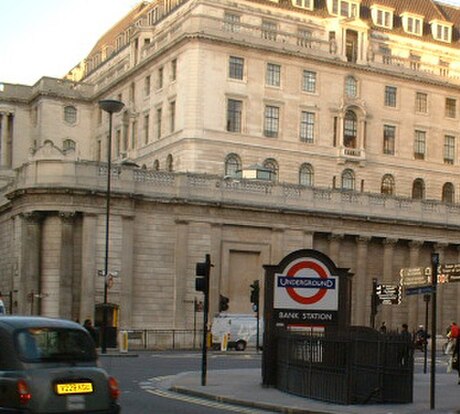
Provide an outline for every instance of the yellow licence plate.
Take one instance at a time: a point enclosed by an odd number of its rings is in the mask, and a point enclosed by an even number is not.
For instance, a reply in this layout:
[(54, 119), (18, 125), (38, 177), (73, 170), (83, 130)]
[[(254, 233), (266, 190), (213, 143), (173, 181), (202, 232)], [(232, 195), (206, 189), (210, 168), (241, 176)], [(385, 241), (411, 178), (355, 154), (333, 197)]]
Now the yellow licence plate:
[(72, 394), (77, 394), (92, 393), (93, 391), (93, 387), (92, 383), (88, 382), (89, 383), (85, 382), (86, 383), (74, 383), (56, 384), (56, 390), (57, 394), (61, 395)]

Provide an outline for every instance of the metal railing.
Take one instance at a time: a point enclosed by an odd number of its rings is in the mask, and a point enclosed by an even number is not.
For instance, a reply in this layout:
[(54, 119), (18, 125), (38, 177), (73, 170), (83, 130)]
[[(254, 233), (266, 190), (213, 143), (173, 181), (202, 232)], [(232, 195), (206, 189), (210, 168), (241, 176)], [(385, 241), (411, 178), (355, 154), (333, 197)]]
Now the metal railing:
[(137, 330), (127, 330), (128, 334), (128, 350), (172, 350), (195, 349), (201, 349), (202, 331), (200, 330), (176, 329), (141, 329)]
[(377, 333), (374, 335), (353, 333), (345, 335), (308, 335), (285, 333), (278, 338), (277, 386), (280, 390), (305, 397), (342, 404), (387, 403), (412, 403), (413, 391), (413, 353), (411, 343), (399, 335), (395, 334), (382, 335)]

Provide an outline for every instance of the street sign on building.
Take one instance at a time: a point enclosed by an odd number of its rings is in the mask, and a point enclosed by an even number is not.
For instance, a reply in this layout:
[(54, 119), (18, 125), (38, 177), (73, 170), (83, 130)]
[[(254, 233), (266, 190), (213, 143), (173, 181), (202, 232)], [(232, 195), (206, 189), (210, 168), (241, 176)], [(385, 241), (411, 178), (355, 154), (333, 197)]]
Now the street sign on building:
[(444, 264), (439, 266), (438, 275), (438, 282), (440, 281), (443, 283), (460, 282), (460, 263), (455, 263), (457, 264)]
[(377, 284), (376, 289), (377, 298), (381, 304), (388, 305), (399, 305), (401, 302), (401, 289), (400, 285), (388, 284)]
[(413, 295), (424, 294), (429, 294), (433, 293), (433, 289), (434, 290), (432, 285), (428, 285), (426, 286), (421, 286), (409, 287), (405, 288), (405, 294), (406, 296)]
[(431, 284), (431, 267), (414, 267), (412, 268), (402, 268), (400, 271), (400, 284), (405, 287), (410, 286), (421, 286)]

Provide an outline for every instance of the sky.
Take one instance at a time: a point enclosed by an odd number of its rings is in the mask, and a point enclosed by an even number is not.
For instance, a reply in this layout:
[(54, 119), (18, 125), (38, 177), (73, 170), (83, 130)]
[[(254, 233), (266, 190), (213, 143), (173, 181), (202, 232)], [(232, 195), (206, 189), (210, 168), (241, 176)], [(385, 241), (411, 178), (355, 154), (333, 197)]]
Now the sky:
[[(139, 0), (0, 0), (0, 83), (7, 83), (32, 85), (43, 76), (60, 78), (87, 56), (99, 38), (141, 1)], [(442, 0), (443, 2), (453, 4), (460, 7), (460, 0)]]
[(33, 85), (43, 76), (61, 78), (71, 69), (87, 56), (100, 37), (129, 12), (141, 0), (0, 0), (0, 83), (7, 83)]

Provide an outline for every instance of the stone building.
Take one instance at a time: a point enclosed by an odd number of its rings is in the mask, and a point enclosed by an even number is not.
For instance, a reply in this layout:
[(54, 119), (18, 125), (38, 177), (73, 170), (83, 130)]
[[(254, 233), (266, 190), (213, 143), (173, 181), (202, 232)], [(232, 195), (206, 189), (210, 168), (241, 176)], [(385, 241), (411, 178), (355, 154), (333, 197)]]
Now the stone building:
[[(90, 54), (63, 79), (42, 78), (33, 86), (0, 84), (0, 176), (3, 187), (0, 214), (0, 291), (12, 292), (14, 312), (86, 319), (103, 299), (103, 278), (97, 276), (104, 264), (105, 206), (107, 171), (108, 115), (97, 107), (101, 99), (120, 99), (126, 107), (113, 117), (111, 225), (109, 257), (111, 271), (117, 275), (107, 297), (120, 308), (115, 325), (124, 328), (191, 329), (194, 319), (194, 302), (202, 297), (194, 290), (195, 264), (211, 254), (211, 314), (218, 311), (219, 294), (229, 297), (230, 312), (250, 313), (249, 286), (257, 278), (263, 283), (263, 264), (275, 264), (293, 249), (316, 248), (353, 273), (352, 323), (369, 326), (372, 278), (382, 283), (399, 283), (400, 268), (429, 266), (432, 252), (439, 252), (441, 263), (460, 263), (460, 173), (459, 168), (460, 8), (428, 0), (159, 0), (140, 3), (98, 41)], [(421, 295), (403, 297), (401, 305), (381, 306), (378, 318), (395, 330), (406, 321), (412, 329), (424, 322), (425, 306)], [(440, 333), (453, 319), (460, 320), (460, 283), (440, 284), (438, 294)]]

